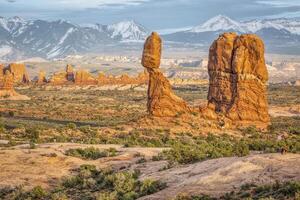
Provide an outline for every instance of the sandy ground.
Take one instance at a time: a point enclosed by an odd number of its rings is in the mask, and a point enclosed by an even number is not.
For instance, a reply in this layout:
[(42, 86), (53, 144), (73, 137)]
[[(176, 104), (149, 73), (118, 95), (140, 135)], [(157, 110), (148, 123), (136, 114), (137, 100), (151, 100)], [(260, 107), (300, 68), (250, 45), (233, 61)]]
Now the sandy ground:
[[(168, 163), (164, 161), (151, 162), (152, 155), (156, 155), (164, 149), (157, 148), (123, 148), (118, 145), (87, 145), (66, 143), (64, 144), (41, 144), (35, 149), (29, 149), (27, 145), (18, 146), (7, 149), (0, 150), (0, 187), (22, 185), (28, 189), (38, 185), (46, 188), (50, 188), (56, 184), (62, 177), (72, 174), (72, 169), (77, 168), (83, 164), (90, 164), (95, 165), (99, 168), (110, 166), (114, 168), (120, 168), (126, 166), (132, 169), (140, 169), (142, 174), (141, 179), (151, 178), (152, 179), (158, 179), (168, 184), (168, 188), (156, 194), (142, 198), (148, 200), (163, 199), (167, 199), (181, 193), (194, 194), (202, 194), (202, 193), (214, 195), (222, 194), (239, 188), (242, 184), (249, 183), (266, 184), (275, 182), (277, 180), (281, 181), (290, 180), (300, 180), (300, 154), (288, 154), (284, 155), (276, 154), (258, 154), (240, 158), (234, 157), (215, 159), (188, 165), (179, 166), (168, 170), (160, 170)], [(64, 155), (65, 150), (72, 148), (82, 148), (92, 146), (102, 149), (106, 149), (113, 147), (119, 151), (119, 155), (115, 157), (103, 158), (93, 161), (89, 161)], [(144, 156), (149, 160), (147, 163), (135, 164), (138, 159), (137, 153)], [(57, 156), (51, 156), (54, 152)]]
[[(35, 186), (39, 185), (46, 188), (53, 186), (61, 178), (70, 174), (72, 169), (76, 169), (83, 164), (89, 164), (94, 165), (100, 168), (104, 168), (110, 166), (120, 168), (134, 163), (139, 159), (134, 156), (138, 153), (149, 159), (154, 155), (156, 155), (163, 150), (155, 147), (155, 149), (149, 148), (123, 148), (118, 145), (86, 145), (65, 143), (67, 144), (44, 144), (38, 145), (36, 149), (29, 149), (28, 145), (18, 146), (4, 150), (0, 150), (0, 188), (4, 186), (10, 186), (23, 185), (25, 189), (29, 189)], [(118, 156), (115, 157), (103, 158), (93, 161), (89, 161), (65, 155), (64, 152), (69, 149), (74, 148), (85, 148), (92, 146), (102, 149), (107, 149), (111, 147), (115, 148), (120, 152)], [(54, 152), (57, 156), (51, 156)]]
[(270, 106), (269, 109), (269, 114), (273, 117), (281, 117), (279, 116), (288, 117), (293, 117), (300, 116), (300, 105), (296, 104), (298, 105), (288, 106)]

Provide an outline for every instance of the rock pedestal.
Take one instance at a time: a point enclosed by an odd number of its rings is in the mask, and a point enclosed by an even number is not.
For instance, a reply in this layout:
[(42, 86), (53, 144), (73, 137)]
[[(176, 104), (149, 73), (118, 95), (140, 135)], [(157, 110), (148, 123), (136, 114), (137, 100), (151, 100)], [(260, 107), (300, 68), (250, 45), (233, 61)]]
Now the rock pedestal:
[(147, 70), (149, 74), (148, 97), (147, 108), (149, 113), (154, 116), (159, 117), (172, 117), (177, 115), (181, 113), (186, 113), (190, 110), (186, 103), (179, 97), (175, 95), (169, 82), (165, 76), (162, 73), (159, 68), (160, 67), (161, 53), (161, 49), (162, 43), (161, 39), (157, 33), (152, 33), (147, 39), (145, 43), (144, 48), (142, 60), (142, 64)]

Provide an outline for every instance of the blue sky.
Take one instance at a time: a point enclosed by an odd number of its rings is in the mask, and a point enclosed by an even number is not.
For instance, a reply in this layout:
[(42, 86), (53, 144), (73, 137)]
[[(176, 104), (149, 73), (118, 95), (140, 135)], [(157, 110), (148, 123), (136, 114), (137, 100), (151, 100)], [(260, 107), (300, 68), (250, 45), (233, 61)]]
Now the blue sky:
[(79, 24), (99, 23), (104, 24), (108, 24), (124, 20), (134, 20), (142, 24), (151, 29), (160, 29), (177, 28), (197, 25), (202, 23), (213, 16), (221, 14), (226, 15), (236, 20), (245, 20), (257, 18), (296, 17), (300, 17), (300, 0), (0, 0), (0, 15), (4, 17), (19, 16), (28, 19), (44, 19), (49, 20), (64, 19)]

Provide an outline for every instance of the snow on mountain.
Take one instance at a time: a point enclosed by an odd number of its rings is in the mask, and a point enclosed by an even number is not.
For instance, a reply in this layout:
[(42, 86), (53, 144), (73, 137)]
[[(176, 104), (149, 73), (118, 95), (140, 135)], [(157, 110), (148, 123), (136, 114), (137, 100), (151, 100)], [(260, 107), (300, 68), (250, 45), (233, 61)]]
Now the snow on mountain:
[(110, 33), (111, 34), (111, 38), (115, 39), (119, 39), (127, 41), (137, 41), (144, 40), (147, 36), (149, 31), (146, 28), (139, 24), (133, 21), (121, 21), (123, 22), (116, 23), (108, 26), (107, 29)]
[(233, 30), (243, 33), (247, 31), (242, 25), (242, 24), (229, 18), (229, 17), (221, 15), (219, 15), (210, 19), (203, 24), (199, 26), (197, 26), (191, 29), (189, 32), (199, 33), (203, 32), (216, 31), (220, 31), (220, 30), (224, 31)]
[(282, 30), (283, 29), (288, 31), (293, 34), (297, 34), (300, 35), (300, 20), (298, 19), (294, 19), (281, 18), (277, 19), (269, 19), (255, 20), (244, 22), (244, 26), (247, 27), (248, 30), (255, 33), (256, 32), (262, 29), (267, 28), (273, 28), (278, 30)]

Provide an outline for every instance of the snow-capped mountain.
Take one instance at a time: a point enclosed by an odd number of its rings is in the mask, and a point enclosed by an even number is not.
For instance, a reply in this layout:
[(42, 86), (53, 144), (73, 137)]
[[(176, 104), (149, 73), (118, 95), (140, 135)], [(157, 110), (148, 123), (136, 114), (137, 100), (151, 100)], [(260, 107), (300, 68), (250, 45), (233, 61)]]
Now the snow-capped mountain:
[(212, 18), (205, 22), (201, 25), (193, 27), (191, 29), (170, 34), (164, 35), (164, 39), (169, 41), (176, 42), (181, 42), (194, 44), (199, 43), (203, 44), (207, 46), (211, 44), (213, 40), (217, 38), (220, 33), (227, 32), (236, 32), (240, 34), (245, 33), (254, 33), (262, 37), (266, 44), (267, 51), (272, 52), (277, 52), (299, 54), (300, 52), (300, 20), (291, 18), (291, 19), (284, 18), (274, 19), (263, 19), (259, 20), (243, 21), (239, 22), (222, 15), (217, 16)]
[(118, 23), (117, 23), (107, 26), (107, 29), (113, 39), (120, 39), (126, 41), (138, 41), (142, 40), (142, 41), (146, 38), (149, 33), (149, 31), (143, 26), (133, 21), (123, 21)]
[(201, 32), (218, 31), (220, 30), (225, 31), (235, 30), (239, 32), (245, 32), (247, 31), (243, 26), (242, 24), (238, 22), (233, 20), (228, 17), (222, 15), (218, 15), (210, 19), (203, 24), (195, 27), (188, 31), (190, 32), (199, 33)]
[(88, 27), (79, 26), (63, 20), (54, 21), (34, 20), (27, 21), (19, 17), (8, 18), (8, 19), (0, 17), (0, 57), (2, 58), (14, 59), (20, 57), (26, 57), (37, 56), (50, 59), (53, 58), (62, 57), (71, 54), (90, 52), (103, 45), (121, 43), (125, 41), (135, 42), (137, 41), (144, 40), (148, 34), (147, 30), (142, 26), (132, 21), (126, 21), (111, 25), (102, 25), (98, 24)]

